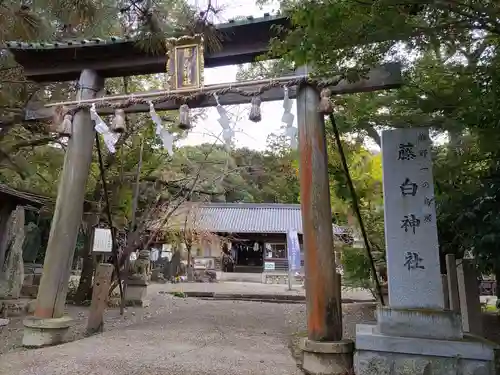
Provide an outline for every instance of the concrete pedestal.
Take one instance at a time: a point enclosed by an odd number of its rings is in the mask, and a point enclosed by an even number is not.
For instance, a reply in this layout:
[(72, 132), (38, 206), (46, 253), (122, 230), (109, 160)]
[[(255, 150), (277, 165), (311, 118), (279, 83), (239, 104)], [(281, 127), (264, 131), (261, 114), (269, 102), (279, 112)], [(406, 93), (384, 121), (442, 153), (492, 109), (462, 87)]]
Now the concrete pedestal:
[(24, 320), (24, 333), (22, 341), (22, 345), (26, 347), (38, 348), (40, 347), (58, 344), (62, 342), (72, 323), (72, 318), (65, 316), (60, 318), (53, 318), (45, 319), (33, 317), (29, 317)]
[(356, 332), (356, 352), (354, 362), (355, 371), (356, 375), (370, 375), (374, 374), (395, 375), (492, 375), (496, 374), (495, 368), (497, 345), (477, 336), (463, 335), (460, 314), (455, 312), (438, 310), (410, 309), (399, 309), (379, 307), (377, 311), (377, 325), (358, 325)]
[(147, 299), (147, 292), (148, 282), (144, 280), (138, 279), (129, 279), (127, 285), (125, 293), (125, 301), (128, 306), (138, 306), (145, 307), (149, 305), (149, 301)]
[(495, 354), (497, 346), (481, 338), (463, 335), (461, 316), (455, 309), (454, 303), (450, 305), (454, 312), (446, 310), (440, 263), (431, 155), (432, 143), (428, 129), (419, 127), (382, 131), (383, 179), (386, 253), (390, 307), (377, 309), (377, 325), (358, 325), (356, 333), (356, 353), (354, 363), (356, 375), (495, 375)]
[(377, 317), (377, 328), (378, 332), (387, 335), (407, 337), (453, 340), (459, 340), (463, 338), (462, 324), (460, 313), (442, 310), (424, 309), (395, 308), (379, 306), (376, 311)]
[(495, 364), (495, 345), (481, 338), (473, 336), (466, 336), (461, 340), (444, 340), (402, 337), (385, 335), (377, 332), (376, 326), (366, 325), (358, 325), (356, 335), (356, 353), (354, 357), (354, 366), (356, 375), (458, 375), (496, 375)]
[(349, 374), (352, 369), (353, 363), (353, 357), (354, 343), (349, 340), (344, 340), (337, 342), (320, 342), (304, 339), (301, 344), (301, 348), (303, 352), (303, 360), (302, 367), (306, 374), (315, 375), (342, 375)]

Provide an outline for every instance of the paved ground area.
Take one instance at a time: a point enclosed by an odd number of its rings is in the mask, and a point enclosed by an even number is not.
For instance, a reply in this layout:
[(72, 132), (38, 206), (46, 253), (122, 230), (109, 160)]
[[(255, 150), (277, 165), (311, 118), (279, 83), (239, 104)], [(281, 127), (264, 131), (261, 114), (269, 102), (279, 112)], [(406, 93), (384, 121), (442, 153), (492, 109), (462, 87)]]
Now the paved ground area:
[(201, 374), (300, 374), (287, 346), (288, 334), (287, 324), (280, 314), (289, 312), (280, 310), (276, 312), (276, 306), (268, 305), (266, 309), (252, 304), (224, 302), (218, 303), (194, 300), (176, 300), (170, 304), (168, 312), (123, 329), (110, 331), (103, 334), (51, 348), (8, 354), (0, 358), (0, 375), (29, 374), (46, 375), (71, 374), (128, 375)]
[[(306, 313), (304, 304), (279, 304), (237, 301), (210, 301), (191, 298), (178, 298), (168, 294), (161, 293), (175, 286), (187, 287), (187, 285), (152, 284), (149, 289), (151, 304), (149, 308), (128, 308), (124, 317), (119, 316), (118, 309), (108, 309), (105, 319), (105, 333), (83, 339), (88, 308), (69, 306), (67, 311), (77, 320), (69, 337), (74, 341), (54, 347), (32, 350), (26, 350), (19, 347), (22, 335), (22, 318), (13, 318), (8, 326), (0, 329), (0, 350), (4, 341), (15, 341), (17, 345), (4, 347), (4, 354), (0, 356), (0, 375), (163, 375), (167, 374), (198, 375), (241, 375), (300, 375), (294, 357), (299, 339), (305, 332)], [(356, 323), (374, 323), (374, 303), (369, 303), (343, 304), (344, 338), (354, 338)], [(198, 284), (208, 288), (231, 288), (239, 290), (248, 286), (232, 283), (222, 284)], [(492, 315), (490, 322), (485, 325), (490, 331), (497, 317)], [(269, 285), (269, 291), (279, 288), (283, 291), (283, 286)]]
[[(290, 375), (301, 374), (292, 355), (292, 344), (295, 338), (305, 331), (306, 314), (304, 304), (278, 304), (236, 301), (209, 301), (190, 298), (179, 298), (159, 293), (166, 285), (157, 285), (150, 286), (151, 304), (149, 308), (128, 309), (125, 318), (119, 317), (116, 309), (108, 310), (105, 323), (106, 332), (54, 347), (28, 351), (16, 348), (0, 357), (0, 375), (56, 375), (60, 374), (89, 375), (162, 375), (169, 374), (196, 375), (283, 374)], [(373, 304), (344, 304), (344, 330), (347, 337), (354, 336), (356, 323), (373, 321)], [(88, 308), (69, 307), (70, 312), (79, 314), (75, 329), (79, 334), (72, 333), (72, 338), (80, 339), (85, 323)], [(14, 320), (9, 325), (21, 323), (21, 319)], [(2, 341), (3, 328), (0, 335)]]
[[(293, 290), (289, 291), (287, 285), (271, 284), (263, 284), (247, 282), (220, 282), (216, 283), (190, 283), (168, 284), (153, 284), (149, 287), (159, 291), (170, 292), (204, 292), (250, 294), (277, 295), (305, 295), (305, 289), (298, 285), (294, 285)], [(344, 289), (341, 296), (345, 299), (350, 299), (360, 301), (369, 301), (373, 300), (372, 294), (368, 291), (360, 289)]]
[[(176, 291), (201, 291), (221, 293), (256, 293), (272, 295), (278, 294), (299, 295), (304, 293), (303, 289), (299, 286), (290, 292), (285, 285), (280, 285), (232, 282), (222, 282), (211, 284), (206, 283), (158, 284), (151, 284), (148, 289), (151, 306), (145, 309), (139, 308), (128, 308), (124, 316), (120, 316), (118, 309), (107, 309), (105, 318), (107, 329), (120, 329), (163, 313), (169, 308), (169, 294), (164, 294)], [(22, 317), (9, 317), (10, 323), (4, 327), (0, 327), (0, 355), (14, 350), (23, 350), (20, 346), (23, 332)], [(67, 312), (75, 321), (75, 325), (68, 337), (69, 341), (85, 337), (85, 327), (88, 309), (84, 307), (67, 305)], [(359, 300), (370, 297), (369, 293), (362, 291), (346, 291), (342, 294), (344, 298), (351, 298)]]

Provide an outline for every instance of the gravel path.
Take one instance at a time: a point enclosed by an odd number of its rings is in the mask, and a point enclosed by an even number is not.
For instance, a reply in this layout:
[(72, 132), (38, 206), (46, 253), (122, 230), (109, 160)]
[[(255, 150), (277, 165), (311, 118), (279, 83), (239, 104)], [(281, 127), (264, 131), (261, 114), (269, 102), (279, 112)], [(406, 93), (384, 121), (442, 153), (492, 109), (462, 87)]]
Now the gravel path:
[[(234, 282), (208, 284), (201, 283), (179, 284), (151, 284), (148, 288), (148, 292), (151, 303), (148, 308), (132, 307), (127, 308), (123, 317), (119, 315), (119, 308), (108, 309), (105, 314), (105, 331), (124, 328), (161, 314), (168, 310), (174, 304), (180, 302), (173, 302), (172, 297), (165, 293), (176, 291), (205, 291), (225, 293), (248, 293), (294, 295), (303, 294), (303, 288), (298, 288), (288, 292), (287, 286)], [(0, 355), (12, 351), (25, 350), (21, 345), (23, 330), (23, 317), (9, 317), (10, 323), (4, 327), (0, 327)], [(88, 313), (88, 307), (67, 305), (67, 313), (76, 320), (66, 340), (71, 341), (85, 337), (85, 330)], [(360, 299), (371, 298), (365, 291), (343, 291), (343, 297)], [(297, 307), (301, 314), (298, 321), (305, 324), (305, 306)], [(355, 335), (354, 325), (347, 325), (350, 337)], [(181, 299), (174, 299), (181, 302)]]
[[(138, 323), (155, 315), (160, 314), (166, 305), (166, 301), (157, 300), (152, 308), (127, 308), (123, 317), (119, 315), (119, 308), (108, 309), (105, 314), (105, 331), (110, 330), (123, 328), (133, 324)], [(4, 327), (0, 327), (0, 355), (9, 352), (14, 351), (25, 350), (21, 345), (23, 330), (23, 317), (9, 317), (10, 323)], [(74, 323), (66, 341), (72, 341), (82, 338), (86, 336), (85, 332), (88, 314), (88, 307), (68, 305), (66, 311), (74, 319)]]
[[(0, 375), (49, 375), (66, 374), (132, 375), (181, 374), (186, 375), (223, 374), (284, 374), (289, 375), (300, 374), (293, 356), (298, 340), (305, 330), (305, 304), (278, 304), (236, 301), (209, 301), (190, 298), (177, 298), (167, 294), (151, 295), (151, 305), (147, 308), (129, 308), (123, 318), (119, 316), (118, 309), (111, 309), (106, 313), (105, 333), (53, 347), (27, 351), (18, 347), (3, 347), (4, 352), (11, 351), (0, 357)], [(345, 334), (351, 337), (355, 333), (355, 323), (373, 321), (373, 304), (345, 304), (344, 309)], [(69, 306), (68, 312), (77, 319), (71, 338), (81, 338), (85, 328), (87, 308)], [(11, 333), (10, 342), (16, 337), (19, 344), (22, 336), (22, 320), (16, 318), (9, 324), (7, 332)], [(7, 334), (4, 327), (0, 332), (0, 342), (4, 342)]]
[[(253, 283), (247, 282), (220, 282), (218, 283), (190, 283), (168, 284), (154, 284), (150, 286), (171, 294), (173, 292), (201, 292), (239, 294), (283, 295), (288, 295), (297, 296), (295, 295), (305, 296), (305, 289), (298, 285), (294, 285), (290, 292), (287, 285)], [(373, 301), (373, 295), (367, 290), (360, 289), (344, 288), (341, 295), (345, 299), (360, 301)]]

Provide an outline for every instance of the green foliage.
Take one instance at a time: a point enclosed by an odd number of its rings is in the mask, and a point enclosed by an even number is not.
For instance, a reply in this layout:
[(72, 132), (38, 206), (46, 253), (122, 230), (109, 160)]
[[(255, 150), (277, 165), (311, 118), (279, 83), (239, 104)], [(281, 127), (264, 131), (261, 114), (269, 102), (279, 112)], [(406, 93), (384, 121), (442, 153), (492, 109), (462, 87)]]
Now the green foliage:
[[(337, 1), (285, 0), (281, 2), (283, 11), (289, 14), (295, 26), (285, 39), (275, 40), (272, 53), (282, 53), (287, 63), (297, 65), (308, 63), (322, 73), (353, 67), (363, 68), (394, 60), (403, 62), (404, 88), (387, 92), (367, 93), (335, 97), (337, 123), (344, 136), (380, 144), (379, 131), (388, 128), (415, 126), (430, 126), (435, 143), (433, 152), (439, 237), (442, 253), (454, 253), (460, 256), (472, 250), (484, 272), (495, 271), (500, 276), (500, 258), (498, 249), (500, 226), (496, 213), (499, 202), (499, 137), (498, 120), (500, 109), (498, 105), (500, 68), (498, 50), (500, 39), (500, 7), (498, 2), (490, 0), (475, 0), (467, 2), (447, 1), (376, 0), (372, 1), (345, 0)], [(337, 169), (333, 174), (340, 185), (335, 192), (345, 196), (341, 175)], [(364, 214), (380, 215), (377, 222), (381, 222), (381, 211), (365, 210)]]
[[(21, 3), (8, 0), (0, 3), (0, 44), (10, 41), (37, 41), (41, 42), (94, 37), (125, 36), (133, 36), (143, 41), (139, 45), (144, 49), (157, 51), (159, 47), (163, 47), (165, 37), (179, 31), (189, 34), (204, 31), (209, 49), (214, 49), (219, 36), (213, 35), (213, 29), (207, 20), (208, 15), (217, 10), (211, 7), (202, 16), (198, 16), (196, 9), (183, 0), (155, 0), (144, 2), (138, 2), (134, 0), (113, 1), (105, 0), (96, 1), (86, 0), (44, 0), (35, 2)], [(54, 175), (48, 175), (46, 170), (55, 171), (45, 164), (53, 163), (58, 166), (61, 155), (57, 147), (65, 147), (65, 141), (53, 133), (49, 133), (47, 122), (25, 121), (25, 108), (27, 104), (42, 103), (49, 101), (67, 100), (75, 96), (76, 84), (67, 82), (44, 84), (36, 84), (25, 80), (22, 70), (8, 53), (1, 53), (0, 61), (0, 179), (18, 186), (27, 186), (51, 195), (56, 190), (47, 188), (48, 184), (25, 180), (30, 176), (37, 175), (39, 180), (55, 181)], [(134, 79), (107, 79), (105, 90), (109, 93), (139, 91), (145, 87), (162, 86), (160, 77), (134, 77)], [(39, 155), (32, 155), (34, 147), (47, 146)], [(29, 163), (34, 158), (39, 159), (40, 163)]]
[(358, 248), (347, 246), (342, 247), (342, 263), (344, 272), (343, 277), (343, 285), (349, 288), (362, 288), (372, 290), (374, 290), (370, 271), (370, 263), (364, 248)]
[(448, 0), (439, 1), (385, 0), (364, 1), (350, 0), (332, 0), (319, 2), (311, 0), (286, 0), (281, 2), (285, 12), (291, 15), (292, 21), (297, 27), (290, 32), (285, 44), (276, 41), (275, 49), (286, 53), (286, 58), (300, 64), (311, 63), (329, 70), (344, 67), (346, 63), (351, 65), (368, 66), (376, 64), (401, 53), (397, 49), (405, 48), (412, 53), (432, 50), (452, 55), (471, 42), (481, 40), (478, 36), (485, 34), (500, 35), (499, 8), (498, 2), (491, 0), (476, 0), (465, 3)]
[(175, 297), (181, 298), (185, 298), (187, 297), (185, 293), (183, 292), (173, 292), (169, 293), (171, 294)]
[[(343, 148), (347, 161), (350, 175), (354, 185), (360, 211), (362, 223), (366, 231), (373, 258), (381, 258), (384, 265), (385, 251), (384, 224), (382, 194), (382, 170), (380, 153), (375, 155), (358, 142), (350, 141), (343, 139)], [(335, 220), (337, 224), (356, 228), (356, 237), (361, 238), (361, 232), (358, 219), (355, 215), (353, 197), (348, 187), (346, 175), (340, 160), (339, 150), (334, 142), (333, 135), (329, 130), (327, 136), (330, 184), (332, 208), (335, 213)], [(369, 257), (363, 243), (362, 248), (346, 246), (342, 248), (342, 263), (344, 272), (343, 279), (346, 286), (356, 288), (364, 288), (374, 290)], [(376, 257), (375, 254), (381, 254)]]
[(185, 181), (189, 179), (202, 162), (203, 167), (196, 185), (192, 200), (197, 201), (252, 202), (295, 203), (298, 198), (298, 179), (292, 163), (294, 161), (291, 151), (278, 148), (271, 137), (269, 143), (267, 152), (260, 152), (244, 148), (232, 150), (228, 153), (224, 147), (219, 145), (204, 144), (196, 147), (186, 146), (179, 149), (170, 164), (171, 169), (168, 175), (170, 180)]

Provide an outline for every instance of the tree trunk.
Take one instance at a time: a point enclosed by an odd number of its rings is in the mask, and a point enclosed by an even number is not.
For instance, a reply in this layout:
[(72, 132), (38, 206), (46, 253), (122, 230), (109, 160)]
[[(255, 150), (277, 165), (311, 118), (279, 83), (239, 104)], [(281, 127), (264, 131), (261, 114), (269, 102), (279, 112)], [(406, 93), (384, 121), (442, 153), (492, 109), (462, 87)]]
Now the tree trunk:
[[(499, 286), (500, 276), (500, 267), (498, 264), (495, 268), (495, 274), (496, 290), (496, 294), (497, 298), (496, 307), (499, 308), (500, 308), (500, 290)], [(499, 314), (499, 318), (500, 320), (500, 316)]]
[(191, 246), (188, 246), (187, 249), (188, 256), (187, 259), (187, 269), (186, 271), (188, 283), (194, 281), (194, 274), (193, 270), (192, 263)]
[(92, 230), (90, 230), (85, 234), (83, 252), (83, 261), (81, 274), (78, 289), (75, 295), (75, 302), (80, 304), (87, 300), (91, 300), (92, 296), (92, 282), (94, 271), (94, 264), (92, 252)]

